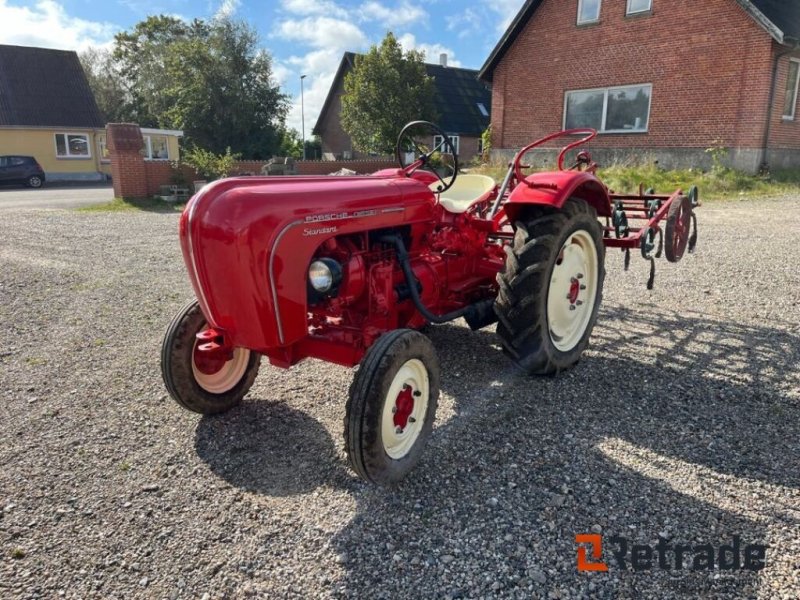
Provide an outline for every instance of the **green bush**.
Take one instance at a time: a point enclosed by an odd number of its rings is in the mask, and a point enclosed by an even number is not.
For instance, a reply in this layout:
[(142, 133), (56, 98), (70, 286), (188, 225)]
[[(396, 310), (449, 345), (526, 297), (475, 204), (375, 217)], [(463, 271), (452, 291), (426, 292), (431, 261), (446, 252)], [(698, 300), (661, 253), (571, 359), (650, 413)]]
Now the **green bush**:
[(229, 146), (224, 154), (217, 155), (210, 151), (198, 147), (194, 147), (184, 153), (183, 162), (197, 171), (198, 175), (209, 181), (227, 177), (232, 173), (237, 161), (241, 159), (241, 154), (232, 154)]

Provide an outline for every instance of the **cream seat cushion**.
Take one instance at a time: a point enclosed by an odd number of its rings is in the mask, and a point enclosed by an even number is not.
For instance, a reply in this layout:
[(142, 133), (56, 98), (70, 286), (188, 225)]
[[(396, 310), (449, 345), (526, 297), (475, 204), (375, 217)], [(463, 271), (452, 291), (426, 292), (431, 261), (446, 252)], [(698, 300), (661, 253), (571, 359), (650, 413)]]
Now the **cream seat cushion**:
[[(448, 212), (459, 214), (464, 212), (474, 203), (490, 191), (495, 187), (495, 181), (490, 177), (484, 175), (472, 174), (460, 174), (452, 186), (440, 195), (439, 202)], [(439, 182), (435, 182), (429, 186), (432, 191), (436, 192), (436, 188)]]

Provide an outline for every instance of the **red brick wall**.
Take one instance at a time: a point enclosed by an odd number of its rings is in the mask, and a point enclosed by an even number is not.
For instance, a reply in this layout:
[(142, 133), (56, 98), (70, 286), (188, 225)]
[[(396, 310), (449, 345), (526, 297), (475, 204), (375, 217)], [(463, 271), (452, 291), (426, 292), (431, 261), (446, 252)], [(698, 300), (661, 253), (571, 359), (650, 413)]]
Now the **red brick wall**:
[(107, 125), (107, 133), (108, 147), (111, 158), (111, 171), (115, 197), (130, 198), (141, 198), (147, 196), (147, 181), (143, 161), (140, 151), (142, 144), (142, 136), (138, 125), (127, 123), (113, 123)]
[(592, 144), (602, 147), (668, 148), (673, 147), (705, 148), (717, 144), (734, 147), (757, 148), (762, 146), (771, 73), (772, 40), (734, 0), (653, 0), (653, 13), (642, 16), (626, 17), (626, 0), (603, 0), (599, 25), (576, 26), (578, 0), (545, 0), (493, 72), (493, 148), (516, 148), (563, 127), (564, 91), (648, 82), (654, 85), (648, 134), (603, 134)]
[(298, 175), (326, 175), (344, 168), (352, 170), (359, 174), (370, 174), (383, 169), (398, 167), (396, 160), (374, 159), (362, 159), (364, 160), (342, 161), (300, 161), (296, 163), (297, 171)]
[[(769, 147), (776, 149), (800, 149), (800, 102), (795, 107), (795, 120), (783, 120), (783, 116), (786, 96), (786, 88), (790, 58), (800, 59), (800, 52), (794, 52), (779, 58), (777, 77), (771, 122)], [(774, 44), (774, 55), (785, 52), (786, 48)]]
[[(398, 167), (395, 160), (356, 160), (354, 161), (299, 161), (295, 163), (298, 175), (326, 175), (344, 168), (352, 170), (359, 174), (370, 174), (383, 169)], [(160, 186), (172, 184), (172, 178), (173, 172), (169, 162), (155, 161), (144, 161), (144, 170), (139, 185), (147, 192), (135, 197), (159, 195)], [(230, 176), (248, 174), (260, 176), (262, 167), (267, 163), (263, 161), (239, 161)], [(193, 169), (184, 166), (180, 169), (190, 188), (193, 181), (200, 178)], [(129, 175), (123, 174), (126, 180), (130, 179)]]

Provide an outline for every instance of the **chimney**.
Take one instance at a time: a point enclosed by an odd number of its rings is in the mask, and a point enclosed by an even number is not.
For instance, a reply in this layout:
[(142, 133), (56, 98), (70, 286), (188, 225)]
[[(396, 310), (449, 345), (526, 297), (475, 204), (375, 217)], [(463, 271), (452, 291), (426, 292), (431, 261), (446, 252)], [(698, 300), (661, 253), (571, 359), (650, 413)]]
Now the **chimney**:
[(447, 53), (441, 53), (440, 56), (440, 65), (443, 67), (447, 67), (447, 60), (448, 56)]

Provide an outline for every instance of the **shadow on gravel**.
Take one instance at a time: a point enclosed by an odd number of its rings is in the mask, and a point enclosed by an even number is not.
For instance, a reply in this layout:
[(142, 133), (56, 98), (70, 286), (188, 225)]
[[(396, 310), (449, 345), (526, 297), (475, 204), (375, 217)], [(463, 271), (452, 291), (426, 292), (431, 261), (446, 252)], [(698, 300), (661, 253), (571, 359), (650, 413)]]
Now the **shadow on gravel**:
[(201, 419), (195, 433), (195, 447), (198, 455), (216, 474), (238, 488), (270, 496), (287, 496), (305, 493), (323, 484), (342, 485), (352, 479), (338, 458), (334, 444), (326, 429), (315, 419), (282, 403), (264, 400), (247, 400), (239, 407), (223, 415)]
[[(514, 374), (492, 333), (445, 325), (429, 332), (442, 360), (442, 389), (454, 399), (456, 415), (437, 429), (422, 462), (409, 479), (395, 489), (358, 488), (358, 516), (332, 541), (348, 570), (334, 592), (347, 597), (411, 597), (581, 597), (727, 597), (770, 596), (777, 568), (787, 578), (793, 567), (779, 563), (776, 546), (797, 533), (798, 515), (792, 504), (800, 478), (797, 444), (800, 337), (792, 332), (711, 320), (696, 314), (654, 314), (639, 310), (604, 309), (590, 351), (576, 368), (553, 378), (528, 378)], [(743, 543), (771, 544), (768, 568), (760, 573), (653, 569), (636, 573), (616, 567), (607, 548), (604, 557), (611, 566), (608, 573), (577, 573), (575, 535), (593, 531), (627, 537), (631, 543), (655, 544), (660, 534), (675, 543), (723, 545), (739, 535)], [(391, 578), (391, 592), (383, 584)]]

